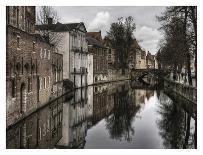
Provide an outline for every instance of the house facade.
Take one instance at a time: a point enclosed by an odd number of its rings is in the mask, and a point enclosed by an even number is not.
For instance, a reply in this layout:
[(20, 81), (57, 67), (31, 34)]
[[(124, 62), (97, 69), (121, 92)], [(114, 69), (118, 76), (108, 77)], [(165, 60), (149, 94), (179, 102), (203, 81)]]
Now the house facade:
[[(88, 50), (86, 38), (86, 28), (83, 22), (77, 23), (70, 23), (66, 24), (58, 23), (54, 24), (50, 22), (46, 25), (38, 25), (36, 26), (38, 30), (45, 30), (50, 31), (52, 35), (57, 35), (60, 39), (60, 44), (56, 45), (60, 54), (63, 54), (63, 75), (64, 79), (70, 79), (74, 84), (77, 88), (86, 86), (88, 85), (88, 69), (91, 69), (91, 67), (88, 67), (88, 62), (91, 58), (91, 56), (88, 56)], [(90, 84), (92, 82), (90, 81), (89, 81)]]
[(155, 68), (155, 55), (153, 55), (148, 51), (147, 55), (146, 56), (146, 68), (149, 69)]
[(134, 39), (131, 48), (129, 55), (128, 61), (129, 67), (129, 69), (145, 69), (146, 67), (146, 55), (145, 51), (142, 50), (138, 43), (136, 39)]
[(107, 81), (108, 76), (107, 59), (107, 49), (102, 45), (102, 41), (101, 32), (88, 32), (86, 37), (88, 44), (88, 52), (93, 54), (93, 83), (95, 83), (103, 81)]

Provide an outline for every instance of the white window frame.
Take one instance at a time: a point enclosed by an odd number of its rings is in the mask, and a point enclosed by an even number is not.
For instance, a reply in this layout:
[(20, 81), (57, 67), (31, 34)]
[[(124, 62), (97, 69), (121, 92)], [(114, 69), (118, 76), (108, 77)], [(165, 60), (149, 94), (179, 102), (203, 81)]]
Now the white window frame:
[(40, 50), (40, 57), (42, 60), (43, 56), (42, 47)]
[(39, 126), (39, 140), (43, 139), (42, 138), (41, 126), (40, 128)]
[(40, 76), (39, 81), (39, 90), (43, 89), (42, 88), (42, 81)]
[(46, 49), (44, 49), (44, 58), (46, 58)]
[(48, 60), (50, 60), (50, 50), (48, 50)]
[(43, 80), (44, 89), (46, 89), (46, 77), (44, 77)]

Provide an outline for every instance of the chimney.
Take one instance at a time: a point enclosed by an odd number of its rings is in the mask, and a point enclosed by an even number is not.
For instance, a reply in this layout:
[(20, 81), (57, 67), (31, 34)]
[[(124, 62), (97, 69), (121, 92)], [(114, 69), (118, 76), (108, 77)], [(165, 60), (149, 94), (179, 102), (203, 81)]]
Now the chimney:
[(47, 17), (48, 23), (48, 25), (52, 25), (53, 23), (53, 18), (49, 17), (48, 19)]

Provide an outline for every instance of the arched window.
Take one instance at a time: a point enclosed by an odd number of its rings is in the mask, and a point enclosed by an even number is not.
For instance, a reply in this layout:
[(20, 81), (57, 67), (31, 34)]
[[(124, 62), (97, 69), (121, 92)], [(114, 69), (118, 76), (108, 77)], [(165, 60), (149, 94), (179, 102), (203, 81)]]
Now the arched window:
[(26, 91), (25, 84), (23, 83), (21, 84), (20, 93), (20, 111), (21, 113), (25, 113), (26, 111), (26, 105), (27, 99), (26, 101), (27, 97), (27, 95), (26, 97), (27, 93)]
[(28, 77), (28, 92), (31, 92), (32, 90), (32, 78), (30, 77)]
[(25, 63), (24, 68), (25, 68), (27, 73), (29, 73), (30, 69), (30, 67), (29, 63)]
[(11, 92), (12, 98), (15, 98), (16, 94), (16, 86), (15, 79), (12, 79), (11, 82), (12, 94)]
[(43, 86), (45, 90), (46, 88), (46, 77), (44, 77)]

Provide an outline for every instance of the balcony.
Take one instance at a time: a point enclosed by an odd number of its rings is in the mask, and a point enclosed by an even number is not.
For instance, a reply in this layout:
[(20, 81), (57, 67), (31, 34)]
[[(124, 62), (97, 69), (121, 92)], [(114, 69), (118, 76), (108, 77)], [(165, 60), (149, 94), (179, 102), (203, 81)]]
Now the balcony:
[(72, 52), (76, 52), (76, 53), (80, 52), (79, 48), (75, 46), (72, 46)]
[(88, 73), (87, 70), (88, 69), (84, 67), (80, 67), (80, 69), (78, 69), (74, 68), (72, 73), (75, 74), (84, 74)]
[(84, 54), (88, 54), (88, 50), (81, 47), (72, 46), (72, 52)]

